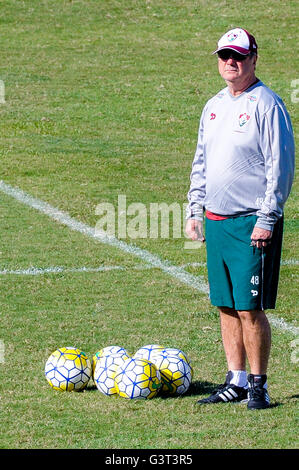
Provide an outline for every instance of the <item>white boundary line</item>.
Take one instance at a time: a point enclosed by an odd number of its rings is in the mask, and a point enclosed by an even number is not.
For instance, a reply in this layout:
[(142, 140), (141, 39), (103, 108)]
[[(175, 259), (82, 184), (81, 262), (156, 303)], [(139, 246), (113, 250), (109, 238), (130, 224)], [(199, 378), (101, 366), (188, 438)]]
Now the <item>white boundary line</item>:
[(282, 331), (286, 331), (295, 335), (299, 335), (299, 328), (291, 324), (287, 323), (284, 319), (276, 317), (275, 315), (271, 314), (267, 314), (268, 319), (269, 321), (272, 325), (273, 326)]
[(0, 276), (7, 275), (25, 275), (34, 276), (46, 274), (73, 273), (90, 272), (105, 272), (115, 270), (124, 270), (127, 268), (120, 266), (102, 266), (94, 268), (85, 267), (75, 268), (69, 268), (58, 266), (43, 268), (32, 267), (25, 269), (19, 269), (11, 270), (5, 269), (0, 271)]
[[(56, 266), (48, 267), (44, 268), (36, 267), (32, 266), (26, 269), (4, 269), (0, 270), (0, 276), (9, 275), (25, 275), (34, 276), (48, 274), (73, 273), (83, 273), (81, 272), (92, 273), (105, 272), (119, 270), (123, 271), (130, 270), (147, 270), (154, 269), (153, 265), (141, 264), (130, 266), (106, 265), (95, 267), (85, 267), (87, 266), (68, 268), (70, 267)], [(192, 267), (206, 267), (206, 262), (195, 262), (193, 263), (187, 263), (180, 266), (181, 268)], [(281, 262), (281, 265), (297, 265), (299, 264), (298, 260), (287, 260)]]
[[(0, 190), (7, 195), (28, 206), (35, 209), (60, 223), (67, 226), (71, 229), (103, 243), (112, 246), (141, 259), (153, 267), (158, 268), (175, 279), (203, 293), (208, 294), (208, 284), (204, 281), (203, 276), (195, 276), (184, 270), (184, 268), (173, 265), (167, 260), (163, 260), (146, 250), (140, 248), (133, 244), (129, 244), (114, 237), (108, 237), (105, 233), (101, 234), (93, 228), (73, 218), (68, 214), (58, 209), (43, 201), (31, 196), (20, 189), (0, 181)], [(289, 324), (283, 320), (278, 318), (270, 314), (269, 319), (274, 326), (282, 331), (287, 331), (297, 336), (299, 328)]]
[(282, 260), (281, 262), (281, 265), (287, 266), (286, 265), (290, 266), (295, 265), (299, 265), (299, 260), (295, 259), (290, 259), (286, 260)]
[[(281, 265), (285, 266), (288, 265), (288, 266), (299, 265), (299, 260), (295, 259), (288, 259), (286, 260), (281, 260)], [(182, 266), (183, 267), (205, 267), (207, 263), (203, 262), (191, 262), (193, 263), (188, 263)]]
[(153, 269), (153, 267), (149, 265), (136, 265), (129, 267), (114, 265), (94, 267), (86, 267), (70, 268), (59, 266), (50, 267), (44, 268), (32, 267), (25, 269), (18, 269), (12, 270), (6, 269), (0, 270), (0, 276), (7, 275), (25, 275), (34, 276), (46, 274), (74, 273), (83, 273), (81, 272), (91, 273), (106, 272), (110, 271), (119, 270), (124, 271), (128, 269), (140, 270)]

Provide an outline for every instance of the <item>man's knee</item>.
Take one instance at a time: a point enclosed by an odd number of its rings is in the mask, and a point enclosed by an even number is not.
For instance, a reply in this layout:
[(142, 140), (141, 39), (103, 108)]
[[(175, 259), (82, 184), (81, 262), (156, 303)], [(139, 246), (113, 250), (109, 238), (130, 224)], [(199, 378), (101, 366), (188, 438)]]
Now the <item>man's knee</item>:
[(238, 313), (235, 309), (228, 307), (218, 307), (220, 314), (227, 315), (235, 317), (238, 317)]
[(263, 310), (238, 310), (238, 315), (242, 323), (247, 323), (254, 324), (262, 322), (267, 321), (265, 313)]

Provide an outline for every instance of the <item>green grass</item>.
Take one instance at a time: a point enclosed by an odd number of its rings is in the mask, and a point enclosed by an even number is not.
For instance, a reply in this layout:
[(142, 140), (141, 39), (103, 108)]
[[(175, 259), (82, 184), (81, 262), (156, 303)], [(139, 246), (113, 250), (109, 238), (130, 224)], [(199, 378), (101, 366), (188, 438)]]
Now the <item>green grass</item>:
[[(0, 275), (2, 293), (0, 300), (1, 339), (5, 346), (5, 362), (0, 364), (1, 418), (0, 448), (195, 448), (296, 448), (297, 365), (291, 361), (293, 334), (273, 328), (273, 343), (269, 372), (270, 391), (273, 407), (261, 413), (251, 413), (242, 405), (198, 408), (195, 401), (223, 380), (226, 365), (220, 337), (217, 309), (211, 307), (208, 298), (156, 269), (138, 270), (141, 260), (70, 230), (1, 193), (1, 270), (9, 270), (58, 266), (69, 268), (119, 265), (126, 269), (93, 273), (61, 273), (36, 276)], [(0, 79), (4, 81), (6, 104), (0, 105), (1, 121), (0, 147), (1, 179), (67, 212), (73, 217), (91, 226), (97, 223), (95, 208), (101, 201), (116, 204), (119, 193), (127, 196), (127, 203), (140, 202), (148, 207), (151, 202), (185, 203), (189, 184), (189, 175), (196, 143), (199, 116), (206, 101), (224, 85), (216, 70), (215, 57), (211, 55), (221, 34), (233, 26), (242, 26), (255, 34), (260, 50), (257, 75), (283, 98), (289, 110), (298, 142), (298, 104), (291, 101), (291, 81), (298, 77), (293, 52), (296, 48), (296, 1), (270, 1), (261, 8), (258, 1), (229, 2), (179, 0), (23, 1), (1, 1), (0, 11), (2, 58)], [(74, 344), (92, 355), (103, 346), (119, 343), (133, 353), (142, 345), (155, 342), (185, 350), (192, 360), (195, 376), (191, 390), (183, 397), (139, 402), (107, 398), (90, 386), (84, 393), (56, 393), (47, 385), (43, 369), (49, 354), (58, 347)], [(205, 250), (184, 250), (185, 239), (145, 239), (132, 240), (137, 245), (177, 265), (205, 261)], [(282, 265), (276, 315), (294, 325), (298, 308), (297, 288), (298, 265)], [(287, 203), (283, 260), (298, 259), (296, 236), (298, 231), (296, 182)], [(189, 266), (188, 272), (206, 277), (206, 268)]]

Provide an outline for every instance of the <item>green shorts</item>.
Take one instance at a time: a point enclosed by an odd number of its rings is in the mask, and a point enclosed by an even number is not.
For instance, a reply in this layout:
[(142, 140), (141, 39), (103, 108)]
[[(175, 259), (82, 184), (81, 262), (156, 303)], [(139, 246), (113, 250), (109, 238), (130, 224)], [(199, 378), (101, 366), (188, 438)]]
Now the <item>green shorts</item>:
[(244, 216), (217, 221), (206, 219), (205, 233), (206, 239), (208, 276), (210, 291), (210, 299), (212, 304), (219, 307), (227, 307), (239, 310), (258, 310), (275, 309), (279, 275), (283, 228), (283, 218), (279, 219), (274, 228), (271, 243), (266, 248), (260, 249), (250, 246), (252, 232), (257, 219), (255, 215)]

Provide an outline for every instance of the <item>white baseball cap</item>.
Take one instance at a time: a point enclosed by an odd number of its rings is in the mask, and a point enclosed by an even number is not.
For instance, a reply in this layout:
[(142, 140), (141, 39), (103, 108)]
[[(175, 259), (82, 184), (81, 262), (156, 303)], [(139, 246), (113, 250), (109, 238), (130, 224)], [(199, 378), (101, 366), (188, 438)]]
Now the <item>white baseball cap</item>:
[(240, 28), (236, 28), (229, 31), (222, 36), (218, 42), (218, 48), (212, 53), (214, 54), (221, 50), (225, 49), (229, 49), (234, 50), (239, 53), (243, 55), (247, 55), (251, 52), (257, 53), (257, 44), (254, 37), (244, 29)]

